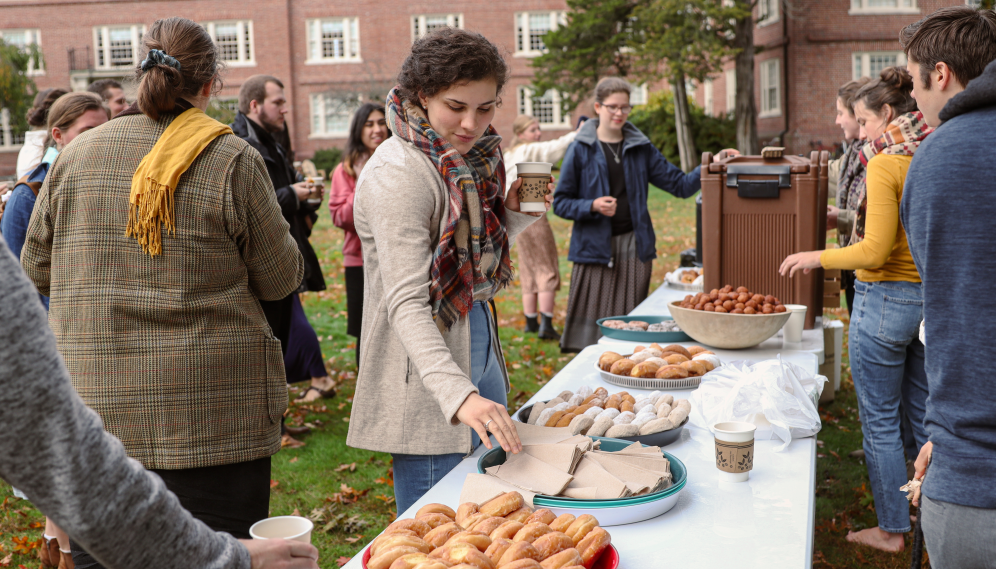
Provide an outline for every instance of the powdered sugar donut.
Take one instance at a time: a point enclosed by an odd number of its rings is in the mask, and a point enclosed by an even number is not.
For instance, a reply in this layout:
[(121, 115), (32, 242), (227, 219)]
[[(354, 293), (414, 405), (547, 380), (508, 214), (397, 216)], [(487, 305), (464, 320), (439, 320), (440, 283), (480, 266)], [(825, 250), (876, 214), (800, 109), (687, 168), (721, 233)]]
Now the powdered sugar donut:
[(595, 417), (597, 423), (598, 419), (606, 418), (610, 420), (614, 420), (621, 412), (617, 409), (613, 408), (605, 408), (600, 414)]
[(618, 425), (623, 424), (628, 424), (632, 422), (636, 415), (632, 412), (626, 411), (621, 413), (613, 419), (614, 424)]
[(603, 408), (595, 406), (597, 407), (592, 407), (585, 411), (583, 415), (589, 417), (593, 419), (597, 418), (604, 410)]

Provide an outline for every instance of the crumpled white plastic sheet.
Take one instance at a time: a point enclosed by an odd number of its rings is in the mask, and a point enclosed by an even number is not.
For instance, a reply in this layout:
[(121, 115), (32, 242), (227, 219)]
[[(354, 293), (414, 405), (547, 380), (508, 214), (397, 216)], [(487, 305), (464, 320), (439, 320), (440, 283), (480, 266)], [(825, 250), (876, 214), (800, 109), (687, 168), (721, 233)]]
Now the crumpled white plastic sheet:
[(689, 397), (693, 410), (690, 416), (690, 423), (709, 432), (716, 423), (730, 421), (750, 422), (756, 425), (755, 439), (762, 440), (778, 437), (784, 443), (775, 450), (784, 451), (793, 438), (802, 438), (815, 435), (822, 428), (817, 403), (828, 378), (824, 376), (811, 374), (799, 366), (778, 358), (760, 362), (740, 361), (727, 364), (705, 375), (700, 385)]

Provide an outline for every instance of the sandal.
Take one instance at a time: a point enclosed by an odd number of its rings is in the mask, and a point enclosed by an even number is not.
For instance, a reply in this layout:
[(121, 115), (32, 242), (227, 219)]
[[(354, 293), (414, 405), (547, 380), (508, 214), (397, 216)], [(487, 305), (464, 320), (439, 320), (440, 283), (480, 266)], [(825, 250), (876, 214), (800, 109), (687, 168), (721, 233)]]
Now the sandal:
[[(319, 399), (335, 397), (336, 393), (335, 389), (333, 388), (327, 390), (323, 390), (313, 386), (309, 386), (299, 398), (295, 399), (295, 403), (308, 403), (316, 401)], [(307, 399), (308, 395), (312, 391), (316, 392), (320, 395), (312, 399)]]
[(56, 538), (45, 538), (43, 535), (43, 544), (39, 549), (38, 556), (44, 568), (54, 568), (58, 566), (60, 561), (60, 554), (59, 543)]

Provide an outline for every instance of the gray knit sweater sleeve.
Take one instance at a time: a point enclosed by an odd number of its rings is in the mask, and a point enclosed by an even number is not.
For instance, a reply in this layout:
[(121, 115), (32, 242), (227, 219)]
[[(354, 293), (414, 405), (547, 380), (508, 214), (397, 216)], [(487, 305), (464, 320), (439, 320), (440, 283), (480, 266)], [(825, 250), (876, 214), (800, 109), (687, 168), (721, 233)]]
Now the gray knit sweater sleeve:
[(0, 477), (25, 492), (37, 507), (64, 529), (72, 538), (109, 569), (250, 568), (250, 556), (245, 547), (228, 534), (214, 532), (187, 512), (158, 476), (145, 470), (138, 462), (127, 457), (120, 441), (104, 430), (98, 415), (87, 407), (73, 389), (37, 293), (2, 239), (0, 239)]

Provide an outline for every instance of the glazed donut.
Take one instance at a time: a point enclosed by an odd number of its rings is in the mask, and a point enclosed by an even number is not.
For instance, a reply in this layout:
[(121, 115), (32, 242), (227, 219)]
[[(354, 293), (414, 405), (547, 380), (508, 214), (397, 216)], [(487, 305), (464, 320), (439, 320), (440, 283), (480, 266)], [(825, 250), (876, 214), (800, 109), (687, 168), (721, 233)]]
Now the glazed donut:
[[(408, 553), (398, 558), (390, 565), (390, 569), (412, 569), (417, 565), (429, 560), (429, 557), (423, 553)], [(368, 569), (372, 569), (368, 563)]]
[(419, 537), (413, 532), (399, 533), (383, 534), (373, 541), (370, 547), (371, 557), (376, 555), (383, 550), (399, 547), (413, 547), (417, 550), (424, 553), (428, 553), (432, 550), (432, 546)]
[(611, 543), (611, 538), (608, 532), (600, 527), (596, 527), (589, 532), (587, 536), (576, 546), (582, 558), (583, 564), (588, 564), (597, 559), (602, 553)]
[(466, 528), (468, 530), (486, 535), (490, 535), (493, 531), (506, 522), (506, 518), (496, 517), (489, 517), (481, 520), (470, 527)]
[(417, 548), (408, 546), (402, 546), (400, 547), (393, 547), (379, 551), (377, 555), (370, 558), (367, 564), (367, 569), (387, 569), (399, 558), (405, 555), (416, 553), (420, 554), (425, 558), (425, 553), (418, 550)]
[(480, 507), (480, 512), (492, 516), (502, 517), (521, 508), (525, 505), (524, 499), (520, 493), (514, 491), (508, 492), (493, 499)]
[(534, 522), (525, 525), (513, 538), (513, 542), (524, 542), (531, 543), (541, 536), (552, 531), (550, 527), (547, 524), (539, 522)]
[(438, 559), (432, 559), (430, 558), (415, 565), (413, 569), (449, 569), (450, 565), (449, 564)]
[(388, 541), (390, 538), (402, 536), (416, 539), (422, 541), (420, 537), (415, 532), (408, 530), (396, 530), (395, 532), (389, 533), (383, 533), (372, 541), (370, 547), (371, 557), (380, 549), (381, 545)]
[(679, 365), (669, 365), (661, 368), (656, 372), (655, 377), (658, 379), (683, 379), (689, 377), (689, 371)]
[(491, 560), (493, 564), (497, 567), (498, 563), (502, 556), (513, 543), (510, 539), (504, 538), (500, 538), (493, 541), (485, 552), (485, 553)]
[(448, 563), (454, 563), (448, 560), (452, 550), (457, 549), (477, 549), (474, 545), (467, 543), (458, 543), (454, 544), (448, 544), (434, 549), (429, 555), (430, 558), (444, 559)]
[(598, 395), (603, 399), (608, 397), (609, 395), (608, 390), (604, 387), (600, 386), (594, 390), (593, 394)]
[(554, 426), (559, 428), (568, 427), (571, 423), (578, 415), (572, 412), (566, 412)]
[(689, 376), (698, 377), (704, 375), (707, 371), (703, 362), (694, 360), (689, 360), (679, 365), (689, 371)]
[(447, 555), (442, 558), (455, 564), (468, 564), (480, 569), (495, 569), (495, 565), (487, 555), (478, 549), (472, 547), (470, 548), (453, 548), (449, 550)]
[(454, 522), (453, 519), (441, 513), (428, 513), (417, 516), (416, 520), (425, 522), (432, 529), (441, 525)]
[(539, 562), (533, 559), (527, 558), (511, 562), (501, 567), (501, 569), (543, 569)]
[(682, 355), (691, 360), (692, 354), (687, 349), (682, 346), (676, 344), (672, 344), (663, 348), (664, 351), (669, 351), (677, 353)]
[(536, 522), (543, 523), (548, 525), (556, 519), (557, 517), (551, 510), (544, 508), (535, 511), (524, 523), (528, 525), (528, 524)]
[(544, 426), (549, 427), (555, 427), (562, 417), (567, 414), (565, 410), (554, 411), (554, 412), (544, 425)]
[(576, 545), (594, 528), (598, 526), (598, 520), (593, 516), (589, 514), (583, 514), (576, 519), (568, 528), (565, 532), (572, 540)]
[(493, 531), (489, 536), (494, 541), (501, 538), (506, 538), (511, 540), (524, 526), (524, 524), (517, 521), (511, 520), (506, 522)]
[(692, 356), (698, 355), (703, 352), (708, 352), (708, 349), (701, 346), (692, 346), (687, 348), (687, 352)]
[(456, 534), (448, 540), (447, 539), (446, 545), (461, 543), (467, 543), (472, 545), (484, 553), (491, 544), (491, 539), (485, 534), (469, 531), (465, 531)]
[(464, 529), (454, 522), (439, 526), (429, 532), (424, 536), (424, 540), (434, 548), (442, 546), (452, 537)]
[(393, 533), (394, 530), (409, 530), (415, 532), (420, 537), (424, 537), (432, 528), (423, 521), (411, 519), (401, 519), (403, 520), (398, 520), (388, 526), (384, 533)]
[(573, 540), (565, 534), (561, 532), (550, 532), (536, 539), (532, 544), (534, 548), (538, 551), (542, 559), (546, 559), (564, 550), (574, 547)]
[(577, 549), (573, 548), (569, 548), (558, 553), (548, 558), (541, 562), (542, 569), (560, 569), (567, 566), (579, 565), (583, 565), (582, 559)]
[(691, 359), (681, 354), (675, 353), (664, 358), (664, 361), (667, 362), (667, 365), (679, 365), (690, 360)]
[(555, 519), (554, 521), (549, 523), (552, 531), (557, 532), (563, 532), (575, 521), (576, 517), (570, 513), (565, 513)]
[(498, 567), (503, 567), (509, 563), (523, 559), (532, 559), (538, 562), (541, 558), (538, 551), (529, 543), (521, 541), (515, 542), (507, 549), (498, 562)]
[(453, 520), (456, 518), (456, 513), (449, 507), (443, 504), (434, 503), (432, 504), (428, 504), (419, 509), (416, 514), (416, 519), (426, 514), (435, 513), (443, 514)]
[[(623, 413), (634, 413), (635, 417), (634, 409), (634, 405), (628, 401), (623, 400), (620, 406), (620, 411)], [(642, 374), (636, 377), (644, 377)], [(656, 369), (654, 369), (653, 372), (656, 373)], [(635, 371), (637, 368), (634, 368)], [(649, 367), (648, 372), (649, 374)]]
[(474, 514), (479, 513), (479, 504), (468, 502), (460, 505), (458, 508), (454, 519), (457, 524), (463, 525), (467, 518)]
[(525, 520), (533, 513), (533, 509), (527, 505), (505, 516), (503, 520), (510, 521), (516, 521), (525, 524)]
[(486, 514), (480, 513), (480, 512), (469, 517), (465, 521), (465, 525), (461, 525), (461, 528), (465, 529), (465, 530), (470, 528), (482, 521), (491, 517)]
[(632, 395), (627, 392), (624, 391), (619, 393), (620, 396), (622, 400), (627, 401), (628, 401), (635, 404), (635, 399)]

